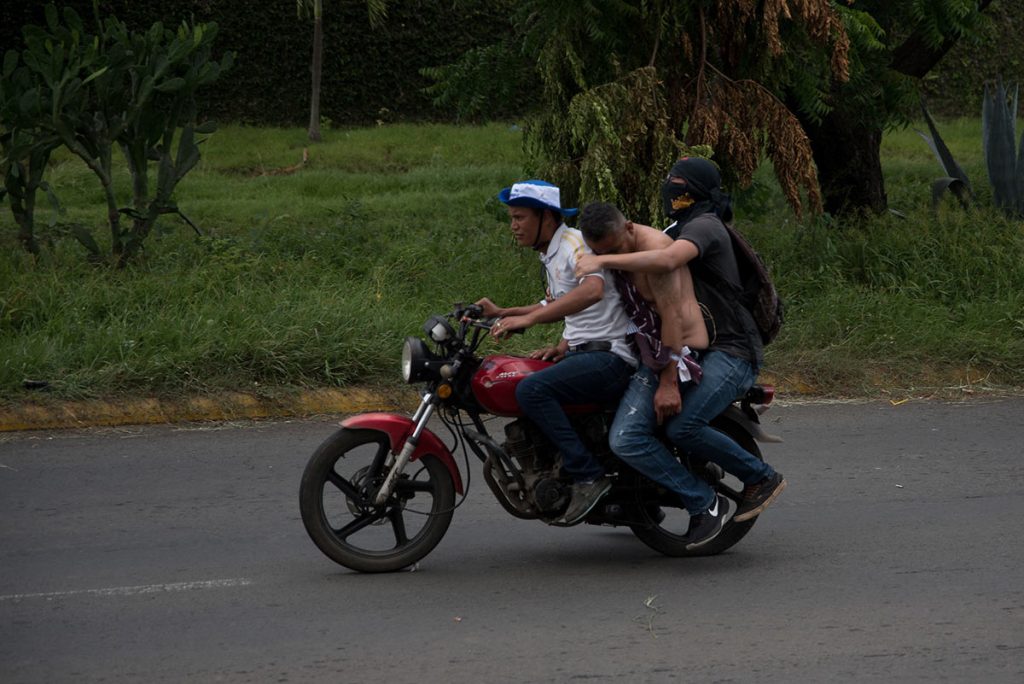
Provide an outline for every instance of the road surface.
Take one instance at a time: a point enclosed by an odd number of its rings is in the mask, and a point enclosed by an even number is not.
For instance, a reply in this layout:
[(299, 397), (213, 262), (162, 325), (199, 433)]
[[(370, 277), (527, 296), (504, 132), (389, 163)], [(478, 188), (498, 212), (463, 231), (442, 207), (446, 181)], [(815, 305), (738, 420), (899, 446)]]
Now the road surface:
[(511, 518), (491, 497), (475, 463), (470, 493), (441, 544), (415, 571), (373, 576), (354, 574), (325, 559), (307, 538), (298, 515), (297, 486), (307, 456), (334, 428), (334, 420), (8, 434), (0, 442), (0, 682), (445, 682), (454, 681), (565, 682), (1024, 681), (1024, 459), (1024, 398), (950, 404), (934, 402), (776, 405), (766, 416), (767, 427), (787, 441), (765, 446), (765, 457), (786, 475), (790, 486), (737, 548), (712, 559), (669, 559), (646, 548), (628, 530), (587, 526), (563, 529)]

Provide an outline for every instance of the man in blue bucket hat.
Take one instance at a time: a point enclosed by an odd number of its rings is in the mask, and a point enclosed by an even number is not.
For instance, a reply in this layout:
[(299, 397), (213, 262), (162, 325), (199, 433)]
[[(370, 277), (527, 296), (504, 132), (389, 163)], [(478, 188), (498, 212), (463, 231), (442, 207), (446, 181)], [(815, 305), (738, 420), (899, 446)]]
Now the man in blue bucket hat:
[(562, 219), (579, 213), (576, 208), (561, 208), (560, 188), (543, 180), (526, 180), (505, 188), (497, 196), (507, 206), (511, 230), (518, 245), (536, 250), (544, 267), (547, 289), (545, 298), (534, 304), (501, 308), (485, 297), (478, 302), (487, 316), (500, 316), (491, 332), (497, 339), (534, 325), (564, 320), (564, 331), (558, 344), (534, 351), (530, 357), (558, 362), (526, 378), (517, 385), (516, 398), (522, 410), (559, 449), (562, 456), (562, 471), (573, 480), (571, 501), (560, 523), (571, 524), (584, 518), (611, 486), (601, 466), (573, 429), (562, 406), (586, 403), (617, 404), (638, 363), (626, 339), (628, 320), (611, 277), (601, 270), (578, 279), (574, 271), (579, 258), (590, 251), (578, 230), (568, 227)]

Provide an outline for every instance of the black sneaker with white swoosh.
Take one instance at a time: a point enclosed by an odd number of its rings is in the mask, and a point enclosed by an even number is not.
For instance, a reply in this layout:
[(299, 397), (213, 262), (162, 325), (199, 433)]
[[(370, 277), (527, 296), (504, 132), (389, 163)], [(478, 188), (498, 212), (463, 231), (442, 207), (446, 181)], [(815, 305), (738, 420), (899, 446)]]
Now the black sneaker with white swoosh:
[(725, 524), (732, 516), (735, 510), (735, 505), (731, 500), (717, 493), (715, 500), (711, 507), (705, 512), (691, 516), (689, 527), (685, 536), (687, 540), (687, 550), (698, 548), (714, 539), (722, 530)]

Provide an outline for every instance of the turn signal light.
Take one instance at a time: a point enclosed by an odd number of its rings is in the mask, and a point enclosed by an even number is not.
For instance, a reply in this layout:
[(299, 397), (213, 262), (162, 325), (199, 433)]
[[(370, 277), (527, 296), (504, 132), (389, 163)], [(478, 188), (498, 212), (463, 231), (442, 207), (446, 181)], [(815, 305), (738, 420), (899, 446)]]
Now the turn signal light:
[(452, 394), (452, 385), (445, 383), (438, 386), (436, 392), (438, 397), (444, 400), (448, 399)]

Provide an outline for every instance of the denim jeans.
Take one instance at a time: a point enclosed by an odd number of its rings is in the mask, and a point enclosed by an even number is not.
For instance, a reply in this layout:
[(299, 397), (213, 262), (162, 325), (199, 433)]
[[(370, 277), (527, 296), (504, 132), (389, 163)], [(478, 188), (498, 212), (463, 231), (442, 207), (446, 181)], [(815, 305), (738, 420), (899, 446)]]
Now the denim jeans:
[[(732, 402), (748, 390), (756, 378), (756, 372), (749, 362), (721, 352), (713, 351), (700, 356), (703, 375), (700, 384), (687, 383), (681, 387), (682, 397), (682, 411), (664, 422), (665, 436), (685, 454), (716, 463), (746, 484), (752, 484), (774, 473), (773, 469), (742, 448), (733, 440), (708, 424)], [(642, 366), (633, 376), (620, 404), (611, 428), (610, 445), (615, 454), (639, 472), (678, 494), (689, 512), (695, 514), (705, 511), (714, 500), (714, 492), (707, 483), (690, 473), (658, 438), (654, 398), (658, 383), (657, 374)]]
[(577, 482), (598, 478), (604, 474), (603, 468), (584, 445), (567, 418), (562, 406), (593, 403), (613, 405), (618, 401), (629, 382), (633, 369), (629, 363), (610, 351), (569, 352), (559, 363), (522, 379), (516, 388), (516, 399), (521, 409), (560, 450), (563, 460), (562, 470)]

